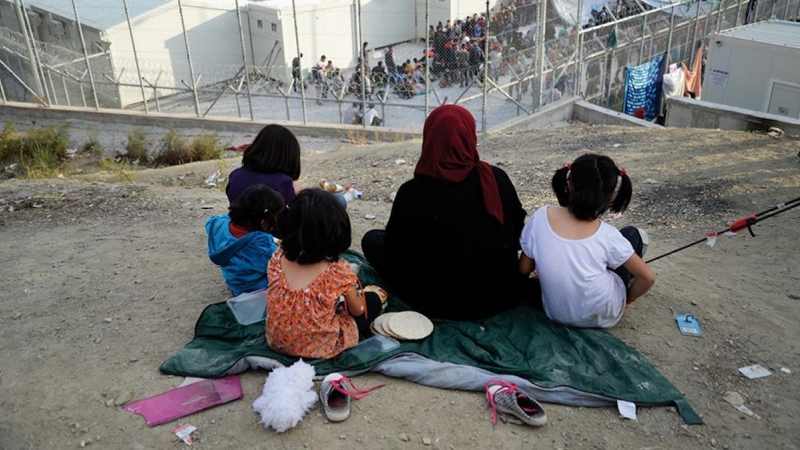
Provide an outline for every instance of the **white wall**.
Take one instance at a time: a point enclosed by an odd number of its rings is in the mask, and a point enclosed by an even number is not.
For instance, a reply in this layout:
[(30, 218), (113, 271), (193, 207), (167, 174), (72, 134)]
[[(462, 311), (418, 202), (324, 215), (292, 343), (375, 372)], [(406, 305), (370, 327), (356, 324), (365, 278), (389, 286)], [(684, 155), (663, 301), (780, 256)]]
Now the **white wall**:
[[(339, 2), (329, 5), (322, 4), (317, 6), (297, 9), (297, 24), (304, 74), (324, 55), (338, 68), (355, 68), (361, 44), (357, 39), (357, 26), (354, 3)], [(257, 64), (262, 64), (276, 40), (280, 41), (280, 51), (275, 65), (270, 72), (270, 76), (289, 82), (291, 75), (291, 62), (297, 53), (294, 18), (291, 8), (280, 11), (255, 3), (249, 6), (250, 27), (253, 37), (253, 49)], [(362, 25), (363, 41), (368, 42), (371, 50), (397, 43), (412, 40), (415, 32), (414, 0), (362, 0)], [(258, 28), (258, 20), (262, 21), (263, 28)], [(278, 31), (271, 31), (273, 22)]]
[[(766, 111), (765, 105), (770, 79), (780, 80), (800, 85), (800, 50), (779, 46), (747, 41), (726, 36), (715, 36), (710, 45), (702, 91), (702, 100), (757, 111)], [(722, 78), (711, 76), (714, 69), (730, 72), (722, 87)]]
[[(243, 64), (238, 22), (236, 11), (225, 6), (219, 8), (192, 4), (184, 1), (183, 10), (196, 79), (200, 77), (199, 87), (233, 77)], [(132, 19), (133, 32), (142, 75), (153, 83), (161, 72), (158, 85), (184, 88), (181, 79), (190, 85), (191, 80), (180, 16), (177, 3), (173, 2), (144, 15)], [(107, 30), (107, 36), (111, 44), (111, 51), (116, 77), (125, 69), (121, 81), (138, 85), (138, 80), (130, 35), (127, 24), (123, 23)], [(141, 89), (128, 87), (120, 89), (120, 98), (123, 106), (142, 101)], [(174, 94), (179, 91), (169, 89), (161, 89), (158, 96)], [(249, 59), (250, 54), (248, 33), (245, 27), (245, 42)], [(152, 90), (145, 85), (148, 98), (152, 98)]]
[(369, 42), (369, 48), (373, 49), (411, 40), (415, 37), (415, 20), (424, 21), (424, 9), (417, 11), (420, 19), (415, 19), (415, 0), (362, 0), (362, 25), (363, 41)]

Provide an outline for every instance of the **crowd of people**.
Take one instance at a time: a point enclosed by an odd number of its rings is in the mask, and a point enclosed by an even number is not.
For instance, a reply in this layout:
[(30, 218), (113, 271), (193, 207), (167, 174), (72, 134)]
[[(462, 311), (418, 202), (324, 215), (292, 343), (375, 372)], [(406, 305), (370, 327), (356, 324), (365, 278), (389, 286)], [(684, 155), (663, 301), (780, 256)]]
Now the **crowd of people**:
[[(311, 69), (309, 80), (303, 80), (300, 71), (300, 57), (295, 57), (292, 63), (292, 74), (295, 92), (299, 91), (301, 87), (314, 87), (320, 100), (326, 98), (332, 93), (339, 100), (350, 94), (366, 103), (376, 95), (384, 96), (389, 91), (406, 100), (429, 91), (428, 82), (438, 83), (442, 87), (453, 85), (468, 86), (474, 79), (483, 77), (485, 40), (487, 33), (491, 33), (492, 75), (495, 80), (507, 72), (507, 68), (517, 64), (518, 72), (529, 70), (531, 62), (530, 52), (534, 45), (535, 33), (522, 34), (516, 30), (533, 22), (533, 0), (519, 0), (500, 6), (494, 19), (489, 24), (482, 13), (429, 26), (430, 48), (422, 51), (420, 55), (399, 62), (396, 58), (393, 45), (383, 48), (383, 60), (372, 61), (368, 42), (364, 42), (357, 60), (357, 67), (348, 76), (323, 54)], [(510, 50), (506, 56), (502, 56), (504, 46)], [(524, 67), (518, 66), (521, 61)]]
[[(625, 170), (605, 155), (586, 154), (552, 173), (552, 187), (558, 206), (542, 206), (527, 218), (512, 181), (503, 170), (479, 160), (475, 120), (469, 111), (455, 104), (436, 107), (425, 121), (421, 153), (412, 178), (398, 189), (385, 230), (369, 230), (360, 241), (366, 259), (387, 284), (383, 287), (417, 311), (431, 318), (467, 321), (484, 319), (515, 307), (532, 307), (541, 310), (553, 321), (572, 327), (610, 328), (620, 320), (625, 309), (651, 288), (656, 279), (642, 259), (648, 243), (647, 234), (633, 226), (618, 230), (600, 219), (605, 212), (623, 213), (632, 197), (632, 184)], [(375, 289), (362, 288), (355, 268), (340, 256), (351, 247), (353, 235), (346, 205), (325, 189), (299, 187), (300, 147), (292, 132), (279, 125), (267, 125), (244, 153), (242, 166), (231, 173), (227, 190), (231, 212), (207, 219), (209, 259), (220, 267), (224, 278), (233, 295), (265, 289), (267, 343), (274, 351), (305, 358), (331, 358), (371, 335), (369, 324), (381, 313), (386, 297)]]
[(590, 19), (582, 28), (590, 28), (613, 22), (616, 19), (621, 19), (645, 12), (654, 8), (645, 2), (638, 2), (631, 0), (619, 0), (609, 7), (593, 8), (590, 13)]

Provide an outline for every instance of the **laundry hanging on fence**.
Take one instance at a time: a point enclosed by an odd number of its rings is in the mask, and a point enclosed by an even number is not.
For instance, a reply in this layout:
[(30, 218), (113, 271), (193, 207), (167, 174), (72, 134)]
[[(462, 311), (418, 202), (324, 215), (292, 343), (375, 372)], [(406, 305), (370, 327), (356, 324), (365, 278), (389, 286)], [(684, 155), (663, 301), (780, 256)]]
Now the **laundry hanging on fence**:
[(692, 70), (688, 69), (685, 64), (681, 63), (681, 66), (683, 70), (685, 79), (685, 86), (684, 95), (699, 100), (701, 99), (702, 69), (703, 48), (701, 45), (697, 50), (692, 66)]
[(653, 60), (635, 67), (629, 68), (625, 68), (625, 90), (623, 112), (628, 115), (634, 115), (635, 111), (640, 108), (644, 108), (646, 120), (653, 120), (658, 114), (660, 109), (661, 95), (663, 79), (663, 63), (665, 59), (665, 54), (661, 54)]
[(668, 71), (663, 75), (663, 90), (664, 94), (667, 98), (676, 97), (681, 97), (684, 95), (685, 83), (685, 75), (683, 69), (677, 66), (677, 64), (671, 64)]

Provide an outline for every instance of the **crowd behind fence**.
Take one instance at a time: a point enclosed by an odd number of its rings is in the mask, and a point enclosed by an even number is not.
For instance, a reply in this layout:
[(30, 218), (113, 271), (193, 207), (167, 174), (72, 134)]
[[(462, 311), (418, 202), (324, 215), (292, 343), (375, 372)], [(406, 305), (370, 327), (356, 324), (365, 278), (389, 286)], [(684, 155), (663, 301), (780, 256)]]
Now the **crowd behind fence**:
[[(419, 129), (430, 110), (443, 103), (458, 103), (473, 111), (481, 131), (522, 114), (531, 114), (547, 104), (574, 95), (618, 111), (622, 108), (625, 67), (638, 65), (664, 53), (668, 62), (689, 65), (715, 32), (771, 18), (799, 20), (800, 0), (745, 0), (693, 1), (655, 8), (640, 0), (619, 0), (598, 4), (587, 15), (560, 11), (561, 3), (545, 0), (452, 0), (450, 10), (443, 11), (440, 2), (408, 0), (365, 0), (318, 2), (291, 1), (291, 7), (276, 11), (245, 4), (245, 0), (223, 0), (210, 4), (177, 0), (153, 10), (139, 2), (111, 0), (82, 12), (80, 0), (62, 0), (62, 8), (40, 8), (38, 0), (0, 0), (0, 93), (2, 100), (109, 109), (186, 113), (202, 116), (233, 116), (254, 120), (283, 120), (328, 123), (355, 123)], [(583, 11), (586, 0), (578, 0), (578, 11)]]

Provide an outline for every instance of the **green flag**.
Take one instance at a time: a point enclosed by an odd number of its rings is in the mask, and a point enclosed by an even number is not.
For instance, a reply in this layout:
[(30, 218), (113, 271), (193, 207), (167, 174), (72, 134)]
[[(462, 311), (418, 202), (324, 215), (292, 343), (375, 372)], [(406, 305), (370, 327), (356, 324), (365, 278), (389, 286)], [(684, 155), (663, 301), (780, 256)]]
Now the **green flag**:
[(616, 25), (613, 25), (607, 39), (607, 43), (610, 48), (616, 48), (618, 42), (616, 30)]

